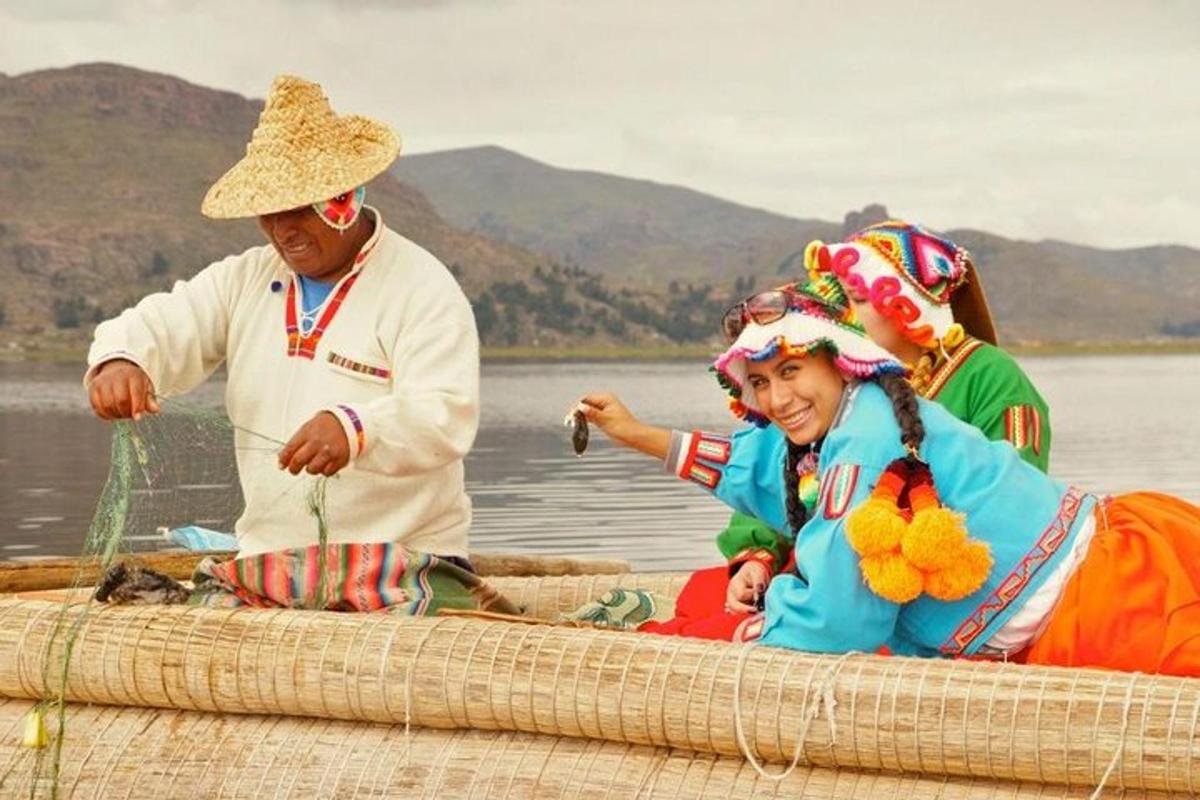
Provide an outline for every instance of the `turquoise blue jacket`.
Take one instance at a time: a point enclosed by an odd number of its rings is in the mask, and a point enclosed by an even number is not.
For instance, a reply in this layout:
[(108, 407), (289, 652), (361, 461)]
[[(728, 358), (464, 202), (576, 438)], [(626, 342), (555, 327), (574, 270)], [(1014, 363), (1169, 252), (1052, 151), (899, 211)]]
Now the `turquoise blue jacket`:
[[(969, 535), (989, 543), (995, 564), (981, 589), (959, 601), (939, 601), (925, 595), (902, 605), (882, 599), (864, 584), (857, 554), (850, 547), (844, 529), (848, 513), (867, 498), (887, 464), (905, 455), (890, 400), (876, 383), (864, 383), (852, 388), (835, 426), (826, 436), (819, 458), (820, 493), (816, 509), (800, 531), (795, 546), (797, 571), (775, 577), (767, 590), (762, 644), (819, 652), (874, 651), (885, 644), (896, 654), (931, 656), (972, 655), (1015, 614), (1070, 549), (1070, 545), (1095, 505), (1095, 498), (1053, 480), (1023, 460), (1008, 442), (991, 442), (977, 429), (960, 421), (934, 402), (918, 401), (927, 434), (920, 453), (929, 464), (943, 504), (965, 514)], [(676, 458), (675, 472), (709, 488), (721, 501), (782, 531), (787, 531), (783, 474), (787, 443), (778, 428), (746, 429), (726, 438), (696, 432)]]

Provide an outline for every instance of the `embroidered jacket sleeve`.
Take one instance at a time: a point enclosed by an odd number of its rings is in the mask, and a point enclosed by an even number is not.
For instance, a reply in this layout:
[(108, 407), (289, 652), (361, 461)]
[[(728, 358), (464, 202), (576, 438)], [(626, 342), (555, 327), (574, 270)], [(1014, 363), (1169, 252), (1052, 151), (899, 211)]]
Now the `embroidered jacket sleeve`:
[(822, 471), (820, 493), (815, 510), (796, 538), (796, 572), (778, 576), (771, 582), (766, 597), (764, 634), (761, 643), (814, 652), (842, 653), (852, 651), (874, 652), (892, 637), (896, 627), (900, 606), (876, 595), (864, 584), (858, 557), (846, 538), (845, 524), (848, 513), (867, 498), (883, 469), (834, 459)]
[(459, 286), (439, 263), (428, 281), (405, 306), (412, 310), (399, 329), (391, 364), (393, 390), (388, 396), (361, 404), (335, 403), (326, 409), (339, 418), (350, 443), (353, 463), (357, 468), (398, 476), (423, 473), (463, 459), (473, 444), (479, 420), (479, 346), (473, 313)]
[(993, 348), (985, 369), (972, 376), (980, 385), (972, 390), (980, 399), (978, 412), (972, 412), (975, 418), (967, 421), (976, 426), (992, 441), (1009, 441), (1023, 459), (1045, 473), (1048, 469), (1051, 434), (1048, 406), (1016, 362), (1004, 351)]
[(674, 431), (665, 465), (667, 471), (706, 489), (735, 510), (751, 516), (777, 530), (786, 529), (782, 474), (786, 449), (783, 440), (762, 435), (766, 429), (748, 428), (728, 436), (697, 431), (689, 432)]
[(210, 265), (190, 280), (177, 282), (171, 291), (149, 295), (132, 308), (97, 326), (89, 353), (85, 384), (89, 383), (100, 365), (113, 359), (126, 359), (138, 365), (148, 374), (158, 395), (164, 397), (185, 393), (205, 380), (224, 360), (233, 303), (257, 256), (258, 250), (254, 249)]
[(1048, 411), (1044, 404), (1037, 402), (1019, 402), (1022, 398), (1013, 398), (1010, 404), (992, 409), (988, 416), (988, 421), (980, 428), (990, 440), (1010, 442), (1023, 459), (1043, 472), (1048, 472), (1050, 428)]

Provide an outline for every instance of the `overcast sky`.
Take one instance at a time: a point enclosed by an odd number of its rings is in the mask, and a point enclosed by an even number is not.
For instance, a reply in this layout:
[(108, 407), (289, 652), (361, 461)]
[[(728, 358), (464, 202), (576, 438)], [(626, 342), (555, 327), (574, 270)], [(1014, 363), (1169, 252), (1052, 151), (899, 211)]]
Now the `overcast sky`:
[(0, 0), (0, 71), (11, 74), (102, 59), (168, 73), (202, 84), (262, 98), (274, 73), (291, 71), (322, 82), (336, 109), (378, 116), (398, 128), (410, 153), (494, 143), (553, 164), (674, 183), (787, 214), (837, 220), (849, 209), (883, 201), (894, 212), (939, 228), (975, 227), (1019, 238), (1055, 238), (1112, 247), (1168, 242), (1200, 246), (1200, 1), (1016, 0), (977, 2), (800, 2), (669, 0), (424, 0), (391, 3), (366, 0), (157, 1)]

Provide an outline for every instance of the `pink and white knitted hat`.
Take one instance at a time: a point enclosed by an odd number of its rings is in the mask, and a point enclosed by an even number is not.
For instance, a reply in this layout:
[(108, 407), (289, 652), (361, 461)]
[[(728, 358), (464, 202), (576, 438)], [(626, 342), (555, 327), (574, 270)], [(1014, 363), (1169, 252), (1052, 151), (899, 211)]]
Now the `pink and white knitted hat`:
[(951, 240), (917, 225), (893, 220), (870, 226), (851, 235), (845, 242), (830, 244), (814, 242), (806, 249), (806, 264), (812, 276), (833, 273), (851, 296), (866, 298), (910, 340), (925, 348), (935, 348), (956, 322), (957, 308), (952, 309), (952, 299), (961, 287), (974, 284), (970, 294), (975, 301), (969, 316), (977, 323), (969, 327), (966, 320), (957, 320), (973, 335), (994, 343), (995, 333), (969, 253)]

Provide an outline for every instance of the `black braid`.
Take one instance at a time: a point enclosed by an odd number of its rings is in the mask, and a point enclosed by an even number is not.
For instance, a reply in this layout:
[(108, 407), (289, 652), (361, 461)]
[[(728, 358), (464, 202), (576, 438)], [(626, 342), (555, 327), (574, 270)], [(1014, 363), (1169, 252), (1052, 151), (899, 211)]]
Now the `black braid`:
[(787, 519), (794, 535), (798, 535), (807, 518), (807, 510), (799, 497), (799, 479), (798, 468), (801, 458), (808, 450), (808, 446), (798, 445), (788, 439), (787, 446), (787, 456), (785, 462), (785, 491)]
[(923, 423), (920, 416), (916, 393), (906, 379), (899, 375), (889, 373), (878, 378), (878, 383), (888, 396), (892, 403), (895, 416), (901, 432), (901, 441), (915, 452), (919, 451), (925, 435)]
[[(884, 374), (877, 381), (892, 402), (894, 413), (901, 431), (901, 441), (918, 452), (925, 436), (924, 426), (920, 416), (916, 393), (904, 377), (893, 374)], [(808, 510), (799, 498), (799, 480), (798, 467), (801, 459), (809, 450), (809, 445), (798, 445), (788, 440), (784, 471), (787, 520), (794, 534), (798, 535), (807, 520)]]

